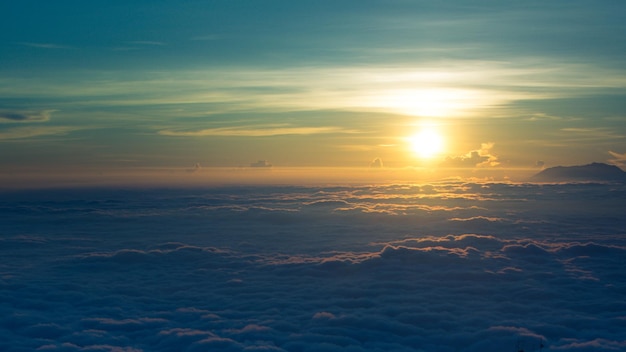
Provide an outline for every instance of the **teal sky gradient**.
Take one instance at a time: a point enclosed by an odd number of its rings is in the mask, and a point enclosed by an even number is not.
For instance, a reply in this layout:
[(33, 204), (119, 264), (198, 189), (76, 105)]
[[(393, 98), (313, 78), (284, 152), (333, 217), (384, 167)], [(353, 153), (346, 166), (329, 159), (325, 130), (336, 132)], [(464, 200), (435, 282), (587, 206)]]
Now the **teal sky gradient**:
[[(477, 168), (531, 168), (537, 165), (580, 164), (596, 161), (626, 165), (626, 3), (619, 1), (307, 1), (47, 1), (25, 0), (1, 2), (0, 46), (0, 167), (5, 173), (25, 169), (37, 171), (76, 169), (190, 168), (198, 162), (203, 166), (240, 167), (265, 158), (276, 166), (366, 167), (378, 157), (390, 168), (412, 167), (422, 163), (407, 151), (406, 139), (424, 124), (437, 125), (446, 140), (446, 149), (432, 165)], [(482, 158), (470, 159), (473, 150)]]

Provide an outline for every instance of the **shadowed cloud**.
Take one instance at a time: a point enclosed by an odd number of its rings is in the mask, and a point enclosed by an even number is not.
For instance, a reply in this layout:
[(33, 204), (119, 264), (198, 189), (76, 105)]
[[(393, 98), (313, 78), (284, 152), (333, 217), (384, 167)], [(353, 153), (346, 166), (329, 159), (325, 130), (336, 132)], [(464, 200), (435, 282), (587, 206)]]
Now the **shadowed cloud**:
[(3, 120), (11, 122), (44, 122), (49, 120), (51, 115), (51, 111), (47, 110), (48, 111), (39, 111), (35, 112), (29, 111), (0, 111), (0, 123)]
[(626, 278), (621, 267), (626, 248), (623, 236), (624, 186), (599, 184), (534, 184), (441, 182), (421, 185), (333, 186), (324, 187), (256, 186), (191, 189), (131, 190), (98, 189), (4, 192), (0, 202), (0, 221), (3, 230), (0, 253), (6, 261), (0, 268), (0, 298), (7, 304), (0, 311), (0, 347), (4, 350), (200, 351), (210, 349), (230, 351), (483, 351), (510, 350), (521, 345), (529, 351), (543, 342), (545, 351), (614, 351), (625, 344), (624, 293)]

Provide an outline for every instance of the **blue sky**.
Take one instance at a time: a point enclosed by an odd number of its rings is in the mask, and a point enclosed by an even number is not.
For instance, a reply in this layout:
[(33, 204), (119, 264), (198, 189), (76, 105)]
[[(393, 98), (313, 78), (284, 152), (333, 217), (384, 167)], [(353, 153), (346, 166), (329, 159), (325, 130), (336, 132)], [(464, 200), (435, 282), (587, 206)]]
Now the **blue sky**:
[[(98, 1), (18, 1), (0, 3), (5, 19), (0, 25), (0, 159), (1, 169), (46, 172), (71, 169), (126, 170), (149, 167), (184, 168), (194, 165), (240, 167), (265, 158), (277, 166), (367, 167), (377, 157), (389, 168), (465, 166), (471, 168), (531, 168), (537, 165), (581, 164), (595, 161), (610, 162), (623, 166), (626, 159), (626, 78), (625, 41), (626, 5), (616, 1), (459, 1), (442, 3), (435, 1)], [(410, 151), (411, 137), (424, 128), (435, 128), (444, 141), (444, 147), (427, 162)]]

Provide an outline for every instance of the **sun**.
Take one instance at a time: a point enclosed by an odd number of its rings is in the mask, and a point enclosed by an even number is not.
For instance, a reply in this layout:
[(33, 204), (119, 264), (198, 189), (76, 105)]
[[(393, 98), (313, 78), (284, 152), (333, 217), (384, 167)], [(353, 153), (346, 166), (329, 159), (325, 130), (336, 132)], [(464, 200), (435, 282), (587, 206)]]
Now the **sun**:
[(434, 129), (429, 128), (427, 129), (423, 129), (418, 133), (410, 137), (409, 136), (410, 149), (420, 157), (425, 159), (429, 159), (434, 157), (439, 154), (443, 151), (444, 143), (442, 136)]

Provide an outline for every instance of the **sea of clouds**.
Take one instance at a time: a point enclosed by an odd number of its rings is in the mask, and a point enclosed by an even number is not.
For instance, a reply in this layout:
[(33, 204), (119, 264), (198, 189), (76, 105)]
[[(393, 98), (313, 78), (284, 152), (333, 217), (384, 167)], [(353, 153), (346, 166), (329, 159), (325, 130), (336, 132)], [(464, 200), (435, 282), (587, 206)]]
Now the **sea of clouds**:
[(118, 188), (3, 191), (0, 197), (0, 351), (515, 351), (626, 351), (626, 184), (527, 184), (448, 181), (433, 184), (317, 187), (273, 186), (220, 187), (191, 189), (124, 189)]

